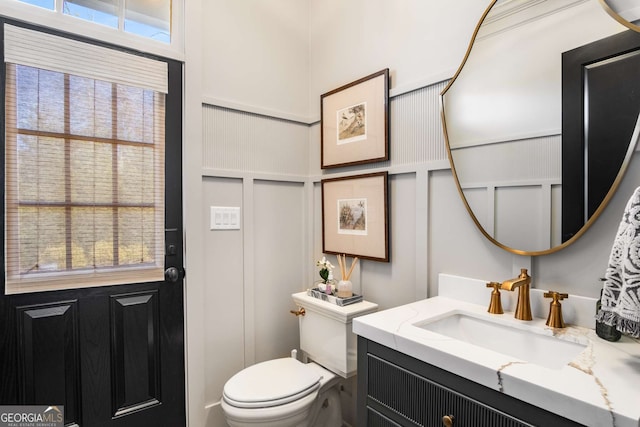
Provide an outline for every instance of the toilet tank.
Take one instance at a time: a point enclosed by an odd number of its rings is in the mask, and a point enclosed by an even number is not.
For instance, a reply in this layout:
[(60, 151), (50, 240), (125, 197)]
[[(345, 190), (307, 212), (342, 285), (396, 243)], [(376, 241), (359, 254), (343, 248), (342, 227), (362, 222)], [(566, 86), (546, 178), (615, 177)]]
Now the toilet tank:
[(350, 377), (356, 373), (357, 363), (357, 339), (352, 330), (352, 318), (377, 311), (378, 305), (367, 301), (363, 301), (345, 306), (341, 306), (309, 296), (306, 292), (292, 294), (296, 306), (304, 308), (305, 316), (299, 316), (300, 348), (310, 359), (344, 378)]

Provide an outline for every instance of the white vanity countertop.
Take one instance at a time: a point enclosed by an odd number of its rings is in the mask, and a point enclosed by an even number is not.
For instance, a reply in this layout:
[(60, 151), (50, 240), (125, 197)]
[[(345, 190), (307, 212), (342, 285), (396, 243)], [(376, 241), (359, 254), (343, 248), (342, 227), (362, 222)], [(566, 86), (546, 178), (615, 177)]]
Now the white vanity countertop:
[[(521, 321), (513, 318), (513, 312), (507, 306), (503, 315), (492, 315), (487, 313), (490, 291), (484, 288), (485, 306), (445, 296), (430, 298), (353, 319), (353, 331), (358, 335), (518, 399), (588, 426), (636, 427), (640, 426), (640, 341), (623, 336), (620, 341), (612, 343), (599, 338), (593, 329), (578, 326), (556, 329), (545, 326), (545, 319), (535, 317), (533, 321)], [(489, 350), (414, 326), (456, 311), (469, 313), (480, 318), (497, 316), (507, 325), (532, 329), (541, 334), (552, 335), (564, 340), (586, 344), (586, 348), (575, 359), (557, 370), (519, 360), (507, 355)], [(484, 282), (475, 280), (474, 289)], [(440, 294), (449, 294), (441, 289)]]

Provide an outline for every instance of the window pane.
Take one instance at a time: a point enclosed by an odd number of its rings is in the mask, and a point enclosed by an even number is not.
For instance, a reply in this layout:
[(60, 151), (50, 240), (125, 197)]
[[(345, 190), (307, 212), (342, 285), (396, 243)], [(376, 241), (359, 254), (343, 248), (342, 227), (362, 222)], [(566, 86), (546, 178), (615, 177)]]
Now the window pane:
[(65, 100), (64, 96), (65, 92), (64, 74), (45, 70), (39, 70), (38, 83), (38, 99), (34, 101), (38, 107), (38, 130), (61, 133), (64, 132), (65, 118)]
[(16, 66), (16, 92), (17, 114), (17, 127), (21, 129), (37, 129), (38, 123), (38, 75), (39, 71), (35, 68), (20, 66)]
[[(29, 215), (32, 218), (31, 227), (37, 230), (38, 235), (37, 240), (37, 251), (38, 257), (35, 266), (29, 263), (25, 264), (21, 262), (22, 266), (23, 272), (34, 271), (57, 271), (67, 269), (67, 252), (65, 225), (66, 220), (64, 207), (57, 208), (51, 207), (47, 208), (39, 208), (37, 212)], [(27, 255), (23, 251), (22, 256)]]
[(169, 30), (157, 27), (125, 18), (125, 31), (131, 33), (155, 40), (168, 44), (170, 43), (170, 35)]
[(18, 180), (18, 191), (22, 201), (38, 201), (38, 180), (33, 178), (38, 175), (38, 139), (36, 136), (24, 135), (18, 135), (17, 142)]
[(55, 4), (55, 0), (19, 0), (19, 1), (33, 5), (45, 8), (50, 10), (54, 10)]
[(72, 238), (73, 246), (78, 249), (73, 251), (73, 269), (99, 267), (110, 267), (116, 265), (113, 253), (113, 229), (112, 225), (113, 217), (113, 208), (78, 207), (72, 209)]
[(96, 267), (106, 267), (115, 265), (113, 241), (114, 232), (113, 227), (113, 209), (109, 208), (96, 208), (93, 212), (94, 217), (97, 224), (101, 225), (95, 229), (94, 256), (94, 262)]
[(38, 224), (38, 217), (39, 213), (37, 208), (33, 207), (20, 207), (18, 213), (18, 220), (20, 224), (29, 224), (29, 227), (24, 227), (19, 236), (19, 243), (21, 251), (19, 259), (19, 270), (21, 273), (33, 271), (37, 271), (38, 261), (39, 249)]
[[(172, 29), (171, 16), (172, 0), (63, 0), (62, 11), (66, 15), (81, 19), (140, 36), (167, 44), (171, 44), (171, 33)], [(56, 10), (55, 0), (18, 0), (18, 1), (51, 10)], [(119, 16), (124, 16), (123, 27), (119, 28)]]
[(107, 82), (96, 81), (94, 82), (95, 94), (94, 92), (95, 97), (94, 101), (96, 114), (95, 115), (95, 123), (94, 136), (102, 138), (109, 138), (113, 137), (113, 115), (112, 111), (114, 107), (112, 97), (113, 89), (113, 85)]
[(112, 144), (87, 141), (74, 141), (70, 141), (71, 171), (71, 203), (84, 204), (88, 203), (97, 204), (106, 204), (113, 203), (113, 184), (112, 177), (113, 173), (112, 162), (113, 156), (112, 152), (113, 148)]
[(16, 84), (17, 90), (17, 127), (23, 129), (38, 130), (60, 133), (64, 131), (64, 74), (22, 66), (17, 66)]
[(144, 135), (144, 90), (142, 89), (123, 86), (118, 86), (117, 95), (118, 126), (117, 137), (119, 139), (130, 141), (142, 142)]
[(93, 136), (93, 132), (95, 124), (95, 108), (93, 80), (86, 78), (74, 76), (69, 77), (70, 129), (70, 134), (75, 135)]
[[(18, 144), (18, 177), (20, 196), (20, 202), (65, 202), (65, 163), (64, 140), (53, 138), (26, 136), (21, 135)], [(24, 195), (22, 192), (24, 187)]]
[(114, 148), (112, 144), (104, 143), (94, 143), (94, 185), (95, 183), (94, 195), (96, 204), (104, 204), (115, 203), (113, 192), (113, 152)]
[(171, 0), (129, 0), (125, 2), (125, 18), (124, 27), (125, 31), (166, 43), (170, 43), (170, 34), (171, 4)]
[[(74, 250), (72, 263), (73, 269), (89, 268), (93, 267), (95, 229), (103, 225), (96, 222), (93, 213), (94, 208), (89, 208), (72, 208), (71, 213), (71, 239), (73, 248), (78, 248), (78, 250)], [(75, 257), (77, 251), (79, 257)]]
[(119, 146), (118, 151), (118, 202), (123, 204), (142, 203), (144, 204), (153, 203), (156, 196), (155, 182), (157, 178), (154, 165), (154, 151), (151, 147), (129, 146)]
[(114, 28), (118, 28), (118, 17), (117, 0), (65, 0), (63, 6), (63, 10), (65, 14)]
[(113, 121), (112, 112), (112, 84), (78, 76), (69, 76), (70, 118), (70, 134), (74, 135), (93, 136), (103, 138), (110, 138), (112, 134), (112, 125)]
[(120, 208), (118, 214), (120, 231), (119, 232), (119, 261), (120, 265), (125, 265), (145, 263), (149, 263), (154, 261), (152, 254), (154, 252), (155, 244), (154, 231), (155, 225), (153, 208)]

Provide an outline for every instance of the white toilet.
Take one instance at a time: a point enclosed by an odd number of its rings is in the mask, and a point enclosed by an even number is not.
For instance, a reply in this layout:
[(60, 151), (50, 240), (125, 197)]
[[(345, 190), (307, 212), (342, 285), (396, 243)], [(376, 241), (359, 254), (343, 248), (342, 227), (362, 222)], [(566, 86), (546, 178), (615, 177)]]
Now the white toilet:
[(339, 427), (342, 423), (339, 387), (340, 379), (350, 377), (356, 373), (357, 359), (356, 337), (351, 330), (352, 318), (377, 311), (377, 304), (364, 301), (343, 307), (308, 296), (306, 292), (292, 294), (295, 303), (305, 312), (299, 317), (300, 337), (300, 346), (304, 356), (312, 360), (306, 364), (293, 357), (271, 360), (253, 365), (237, 373), (225, 383), (221, 405), (228, 424), (233, 427)]

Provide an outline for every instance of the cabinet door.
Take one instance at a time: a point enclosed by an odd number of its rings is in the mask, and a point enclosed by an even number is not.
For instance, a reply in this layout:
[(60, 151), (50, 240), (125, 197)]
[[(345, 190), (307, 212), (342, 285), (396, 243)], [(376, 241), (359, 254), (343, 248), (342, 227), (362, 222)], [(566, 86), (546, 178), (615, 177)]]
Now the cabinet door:
[(454, 416), (453, 427), (523, 427), (527, 426), (580, 427), (580, 424), (490, 388), (484, 386), (361, 337), (358, 337), (358, 376), (357, 427), (397, 426), (418, 427), (436, 427), (447, 425), (443, 421), (443, 416)]
[(367, 427), (402, 427), (402, 425), (397, 423), (393, 421), (371, 408), (368, 408), (368, 413), (367, 420), (368, 418)]
[(368, 397), (373, 401), (401, 416), (407, 422), (402, 425), (435, 426), (443, 426), (443, 416), (448, 416), (454, 419), (454, 426), (459, 427), (490, 426), (495, 427), (529, 427), (533, 426), (450, 389), (442, 386), (376, 356), (368, 354), (369, 374), (369, 388)]

